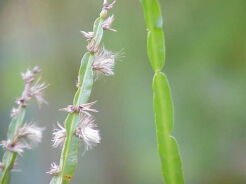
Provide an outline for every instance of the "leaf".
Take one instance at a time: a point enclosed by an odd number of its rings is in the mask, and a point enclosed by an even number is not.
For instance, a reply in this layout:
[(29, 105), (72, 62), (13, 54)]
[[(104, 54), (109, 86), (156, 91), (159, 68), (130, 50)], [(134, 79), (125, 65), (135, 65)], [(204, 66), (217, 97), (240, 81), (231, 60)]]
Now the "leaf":
[(169, 85), (168, 81), (165, 75), (161, 72), (157, 72), (154, 77), (153, 82), (154, 104), (154, 108), (156, 127), (156, 132), (158, 143), (158, 149), (161, 161), (163, 174), (166, 184), (184, 184), (181, 162), (178, 149), (177, 144), (174, 138), (170, 134), (172, 130), (173, 126), (173, 107)]

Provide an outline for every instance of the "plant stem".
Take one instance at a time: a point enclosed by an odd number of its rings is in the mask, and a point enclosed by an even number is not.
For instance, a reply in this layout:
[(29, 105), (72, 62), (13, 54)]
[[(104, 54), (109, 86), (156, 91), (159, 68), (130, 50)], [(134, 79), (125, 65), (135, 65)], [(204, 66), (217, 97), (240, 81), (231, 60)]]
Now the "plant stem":
[(155, 72), (152, 85), (153, 91), (154, 113), (155, 117), (156, 131), (157, 141), (159, 154), (161, 162), (163, 176), (166, 184), (184, 184), (182, 165), (177, 144), (175, 139), (171, 135), (173, 127), (173, 106), (169, 84), (167, 78), (164, 73), (161, 72), (164, 66), (165, 62), (165, 44), (162, 19), (160, 6), (158, 0), (140, 0), (143, 6), (144, 10), (145, 19), (148, 31), (147, 44), (147, 50), (150, 63), (154, 72)]
[[(75, 170), (78, 164), (78, 152), (81, 144), (79, 139), (74, 134), (75, 129), (78, 125), (80, 118), (78, 113), (72, 113), (67, 116), (65, 121), (66, 137), (63, 147), (60, 159), (60, 163), (59, 167), (60, 169), (60, 173), (52, 178), (50, 184), (68, 184), (71, 180), (75, 172)], [(94, 79), (94, 76), (92, 66), (95, 56), (95, 52), (86, 52), (82, 58), (78, 76), (78, 83), (77, 87), (78, 87), (77, 91), (74, 96), (73, 105), (76, 106), (87, 103), (90, 97)], [(93, 30), (94, 34), (93, 47), (98, 48), (101, 43), (102, 38), (103, 34), (103, 29), (102, 24), (104, 20), (104, 17), (100, 17), (95, 20)]]
[[(6, 184), (10, 183), (11, 175), (11, 170), (13, 169), (15, 161), (16, 161), (17, 153), (8, 151), (6, 151), (3, 156), (3, 157), (2, 161), (4, 166), (2, 171), (0, 174), (0, 184)], [(12, 140), (14, 137), (18, 129), (23, 123), (23, 122), (25, 115), (25, 108), (23, 107), (18, 107), (22, 109), (21, 110), (19, 114), (11, 120), (8, 131), (8, 140)]]
[(5, 150), (1, 164), (0, 171), (1, 169), (0, 176), (0, 184), (9, 184), (11, 177), (11, 172), (15, 164), (16, 159), (18, 154), (24, 153), (24, 149), (30, 149), (32, 143), (37, 143), (41, 141), (42, 135), (42, 128), (38, 128), (38, 127), (31, 124), (27, 125), (23, 125), (25, 116), (26, 108), (30, 100), (34, 98), (38, 101), (39, 104), (47, 102), (44, 100), (42, 91), (48, 86), (44, 83), (39, 83), (39, 80), (35, 80), (36, 74), (42, 70), (37, 66), (30, 70), (28, 69), (26, 72), (21, 74), (24, 81), (24, 89), (22, 93), (21, 97), (16, 100), (17, 108), (13, 108), (11, 114), (12, 119), (9, 126), (7, 136), (7, 140), (0, 142), (2, 146)]

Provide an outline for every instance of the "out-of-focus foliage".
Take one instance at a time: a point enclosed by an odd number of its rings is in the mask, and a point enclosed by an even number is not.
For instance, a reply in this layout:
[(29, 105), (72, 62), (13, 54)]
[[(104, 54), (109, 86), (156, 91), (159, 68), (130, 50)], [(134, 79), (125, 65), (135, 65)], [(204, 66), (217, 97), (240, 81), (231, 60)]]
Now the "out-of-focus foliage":
[[(246, 182), (246, 162), (245, 157), (246, 153), (245, 114), (246, 88), (245, 84), (246, 72), (246, 39), (244, 35), (246, 31), (246, 21), (245, 16), (246, 0), (227, 1), (217, 0), (198, 1), (194, 0), (184, 0), (182, 1), (164, 1), (162, 9), (165, 16), (164, 24), (166, 37), (167, 55), (166, 72), (171, 83), (175, 108), (175, 136), (179, 142), (184, 166), (186, 183), (193, 184), (217, 183), (222, 184), (241, 184)], [(20, 159), (18, 166), (23, 172), (13, 173), (13, 183), (19, 183), (32, 184), (34, 179), (37, 184), (48, 183), (51, 177), (44, 172), (48, 170), (51, 161), (58, 160), (59, 152), (50, 147), (51, 131), (57, 120), (63, 121), (66, 115), (56, 110), (71, 103), (75, 88), (77, 71), (86, 43), (79, 32), (81, 29), (90, 31), (93, 20), (98, 15), (101, 3), (96, 0), (81, 1), (77, 0), (64, 1), (60, 0), (1, 0), (0, 5), (0, 133), (0, 140), (5, 139), (9, 121), (9, 112), (16, 97), (21, 91), (22, 86), (19, 72), (38, 64), (43, 70), (44, 80), (50, 83), (50, 87), (46, 92), (49, 105), (39, 111), (33, 108), (28, 112), (27, 121), (39, 119), (41, 124), (47, 127), (43, 143), (32, 152), (27, 152), (24, 158)], [(97, 115), (97, 119), (102, 135), (102, 143), (82, 158), (75, 177), (74, 183), (79, 183), (78, 178), (82, 178), (84, 183), (116, 184), (135, 183), (142, 184), (157, 183), (161, 184), (161, 177), (159, 160), (156, 148), (155, 135), (152, 111), (152, 95), (151, 88), (152, 72), (147, 61), (145, 42), (145, 25), (143, 21), (142, 8), (138, 1), (127, 0), (119, 2), (113, 11), (117, 20), (114, 27), (118, 30), (117, 34), (107, 33), (105, 40), (105, 45), (110, 48), (124, 49), (125, 57), (117, 64), (115, 77), (95, 83), (92, 96), (98, 99), (97, 108), (102, 110)]]

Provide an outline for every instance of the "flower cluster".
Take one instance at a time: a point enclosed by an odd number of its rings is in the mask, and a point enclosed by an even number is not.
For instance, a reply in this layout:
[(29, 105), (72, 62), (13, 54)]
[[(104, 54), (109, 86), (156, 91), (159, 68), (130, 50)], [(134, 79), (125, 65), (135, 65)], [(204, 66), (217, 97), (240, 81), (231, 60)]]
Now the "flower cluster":
[(98, 126), (95, 123), (95, 119), (92, 117), (86, 116), (82, 116), (78, 125), (74, 132), (77, 137), (83, 141), (86, 147), (86, 150), (90, 149), (97, 144), (100, 143), (101, 137), (100, 139), (99, 130), (95, 128)]
[[(95, 112), (99, 112), (95, 109), (92, 109), (91, 106), (96, 103), (94, 102), (90, 102), (92, 103), (83, 104), (79, 106), (75, 107), (77, 106), (70, 105), (66, 108), (60, 110), (70, 113), (78, 113), (80, 117), (80, 120), (78, 125), (75, 129), (74, 131), (74, 135), (78, 137), (84, 144), (86, 148), (86, 150), (90, 149), (97, 144), (100, 143), (101, 138), (100, 137), (99, 130), (95, 128), (97, 127), (97, 126), (93, 117), (88, 111)], [(66, 139), (66, 130), (63, 126), (58, 123), (57, 124), (58, 128), (54, 129), (52, 141), (52, 144), (55, 148), (63, 146), (64, 143)], [(57, 165), (53, 162), (49, 171), (45, 172), (52, 175), (58, 175), (60, 172), (59, 166)]]
[[(116, 54), (103, 48), (96, 44), (97, 43), (94, 37), (95, 36), (94, 32), (89, 32), (81, 31), (81, 33), (87, 40), (88, 41), (87, 50), (92, 53), (95, 54), (95, 57), (92, 68), (96, 73), (96, 79), (99, 75), (97, 74), (103, 74), (107, 76), (109, 76), (114, 75), (114, 71), (113, 73), (116, 58)], [(116, 30), (112, 28), (112, 25), (114, 21), (115, 20), (114, 15), (107, 17), (108, 13), (108, 11), (112, 9), (116, 1), (111, 2), (113, 3), (108, 3), (108, 1), (104, 0), (102, 11), (101, 10), (100, 17), (104, 20), (102, 23), (102, 28), (105, 30), (116, 32)]]
[(24, 151), (24, 149), (31, 149), (33, 144), (35, 144), (41, 142), (42, 137), (42, 133), (44, 129), (39, 127), (34, 123), (28, 123), (30, 124), (25, 124), (21, 127), (18, 129), (16, 134), (13, 138), (12, 140), (7, 140), (1, 141), (1, 143), (0, 145), (5, 149), (9, 151), (19, 153), (17, 154), (22, 154)]
[(43, 90), (49, 86), (45, 83), (40, 83), (40, 79), (36, 80), (36, 75), (42, 70), (37, 66), (32, 69), (28, 69), (25, 73), (21, 73), (22, 78), (24, 82), (24, 89), (22, 93), (21, 97), (17, 98), (16, 103), (18, 106), (17, 108), (13, 108), (11, 112), (11, 117), (16, 117), (20, 112), (22, 107), (26, 107), (28, 105), (28, 101), (29, 101), (33, 98), (35, 98), (37, 100), (38, 104), (43, 104), (48, 102), (44, 99)]
[[(96, 103), (97, 102), (92, 102), (90, 103), (84, 104), (77, 106), (70, 105), (67, 107), (59, 110), (61, 110), (70, 113), (78, 113), (80, 118), (80, 121), (77, 127), (74, 132), (74, 133), (77, 137), (83, 141), (86, 147), (86, 151), (88, 148), (92, 148), (94, 146), (98, 143), (100, 143), (100, 138), (99, 131), (95, 128), (97, 127), (95, 123), (95, 121), (93, 117), (89, 112), (99, 112), (95, 109), (90, 107)], [(66, 137), (66, 130), (63, 126), (58, 123), (57, 122), (58, 128), (54, 129), (53, 135), (52, 142), (53, 147), (59, 147), (63, 145), (65, 141)]]
[[(22, 93), (21, 97), (16, 100), (17, 108), (13, 108), (11, 112), (12, 121), (10, 123), (8, 132), (8, 136), (7, 140), (0, 141), (0, 146), (2, 146), (5, 151), (2, 162), (0, 162), (0, 171), (2, 171), (8, 175), (9, 175), (11, 171), (21, 171), (16, 169), (15, 170), (17, 155), (21, 155), (27, 149), (31, 149), (33, 145), (37, 144), (37, 143), (41, 142), (43, 132), (44, 128), (40, 128), (34, 123), (23, 123), (25, 115), (24, 110), (28, 104), (28, 103), (32, 98), (36, 98), (39, 104), (46, 103), (43, 97), (43, 90), (48, 86), (44, 83), (39, 83), (39, 79), (36, 80), (37, 74), (42, 70), (37, 66), (32, 69), (28, 69), (25, 73), (21, 73), (22, 78), (24, 82), (24, 89)], [(0, 179), (1, 181), (5, 180), (3, 174)]]

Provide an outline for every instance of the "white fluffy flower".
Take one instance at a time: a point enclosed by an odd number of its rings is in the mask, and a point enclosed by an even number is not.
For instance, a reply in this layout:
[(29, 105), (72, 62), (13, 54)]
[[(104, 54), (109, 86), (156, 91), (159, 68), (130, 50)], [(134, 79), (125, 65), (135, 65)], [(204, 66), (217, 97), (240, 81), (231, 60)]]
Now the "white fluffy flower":
[[(45, 83), (38, 83), (40, 82), (39, 78), (35, 83), (36, 74), (41, 71), (39, 67), (35, 67), (31, 70), (28, 70), (24, 73), (21, 74), (23, 79), (25, 83), (24, 89), (21, 97), (17, 98), (16, 102), (19, 106), (24, 107), (28, 105), (28, 100), (29, 102), (32, 98), (36, 98), (38, 104), (42, 104), (46, 103), (47, 105), (47, 101), (44, 99), (43, 90), (47, 88), (49, 86)], [(15, 115), (14, 112), (13, 115)]]
[(45, 173), (53, 175), (58, 175), (60, 171), (59, 166), (54, 162), (52, 163), (51, 164), (50, 170)]
[(43, 93), (44, 89), (45, 89), (49, 86), (45, 83), (39, 83), (37, 82), (36, 84), (31, 87), (28, 94), (31, 97), (29, 98), (35, 97), (39, 105), (40, 104), (47, 104), (47, 102), (44, 98), (44, 94)]
[(17, 139), (19, 139), (29, 143), (37, 143), (41, 142), (42, 138), (42, 133), (44, 129), (45, 128), (41, 128), (39, 127), (34, 123), (28, 123), (30, 124), (25, 124), (21, 127), (18, 130), (17, 135)]
[(13, 139), (14, 140), (7, 140), (1, 141), (1, 143), (0, 145), (5, 149), (9, 151), (19, 153), (17, 154), (22, 154), (24, 151), (24, 149), (31, 149), (32, 145), (33, 144), (41, 142), (42, 136), (42, 132), (44, 129), (37, 126), (33, 123), (29, 123), (31, 124), (25, 124), (21, 127), (18, 130), (16, 134)]
[(113, 72), (115, 64), (116, 56), (116, 55), (112, 53), (113, 52), (107, 50), (103, 48), (99, 49), (95, 55), (95, 57), (93, 65), (93, 71), (94, 69), (97, 73), (97, 75), (100, 75), (100, 73), (105, 74), (103, 75), (109, 76), (114, 75), (114, 72)]
[(99, 112), (96, 109), (92, 108), (92, 104), (93, 105), (97, 102), (95, 101), (93, 102), (92, 102), (80, 105), (79, 106), (69, 105), (65, 108), (60, 109), (60, 111), (62, 111), (70, 113), (75, 113), (73, 112), (80, 113), (81, 115), (85, 114), (89, 116), (91, 116), (90, 112)]
[(113, 14), (112, 16), (108, 17), (102, 24), (103, 29), (105, 30), (114, 31), (112, 32), (117, 32), (115, 29), (111, 28), (112, 25), (115, 19)]
[(35, 74), (40, 72), (41, 71), (40, 67), (36, 66), (34, 68), (30, 70), (29, 68), (25, 73), (21, 73), (21, 75), (23, 79), (26, 83), (30, 83), (34, 81), (35, 77)]
[(101, 138), (99, 132), (98, 128), (97, 130), (96, 127), (95, 120), (90, 116), (82, 116), (79, 124), (75, 131), (75, 135), (84, 142), (85, 146), (86, 146), (86, 150), (90, 149), (97, 144), (100, 143)]
[(24, 151), (24, 149), (30, 149), (31, 147), (29, 145), (19, 141), (4, 140), (3, 142), (2, 140), (0, 145), (5, 149), (9, 151), (19, 153), (17, 154), (22, 154)]
[(80, 31), (80, 33), (88, 40), (86, 41), (91, 41), (94, 37), (94, 32), (90, 32)]
[(58, 128), (54, 129), (53, 136), (52, 141), (51, 139), (53, 147), (57, 148), (58, 147), (63, 145), (66, 138), (66, 130), (63, 126), (58, 123), (57, 124)]
[(110, 10), (112, 9), (116, 2), (116, 1), (111, 2), (113, 3), (108, 3), (108, 0), (104, 0), (103, 7), (103, 9)]

